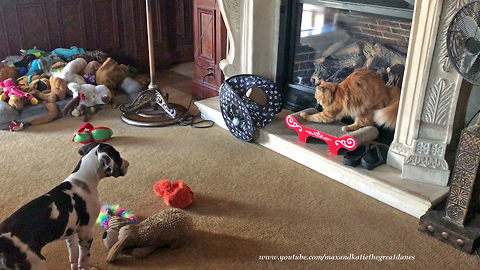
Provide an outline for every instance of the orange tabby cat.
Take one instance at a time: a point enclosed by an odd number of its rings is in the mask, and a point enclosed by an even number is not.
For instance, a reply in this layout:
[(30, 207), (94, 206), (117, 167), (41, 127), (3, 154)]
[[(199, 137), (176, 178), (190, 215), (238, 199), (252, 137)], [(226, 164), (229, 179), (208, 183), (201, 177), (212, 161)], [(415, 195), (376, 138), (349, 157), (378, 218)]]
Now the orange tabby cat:
[(322, 105), (324, 111), (311, 115), (302, 112), (300, 116), (308, 121), (328, 123), (340, 119), (345, 116), (349, 116), (355, 119), (354, 123), (350, 125), (342, 127), (343, 131), (353, 131), (365, 126), (373, 125), (375, 123), (390, 128), (394, 128), (396, 123), (400, 94), (400, 89), (396, 87), (388, 87), (380, 76), (373, 70), (361, 68), (355, 71), (348, 76), (344, 81), (339, 84), (326, 82), (321, 79), (321, 84), (316, 87), (315, 97), (318, 103)]

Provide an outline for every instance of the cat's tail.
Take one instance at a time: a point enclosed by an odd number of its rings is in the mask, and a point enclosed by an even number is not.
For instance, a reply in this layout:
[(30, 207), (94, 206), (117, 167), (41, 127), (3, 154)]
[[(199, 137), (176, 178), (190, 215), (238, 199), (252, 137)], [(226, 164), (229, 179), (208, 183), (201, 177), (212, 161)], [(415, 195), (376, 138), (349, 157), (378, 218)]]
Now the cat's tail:
[(384, 127), (394, 129), (396, 125), (397, 116), (398, 114), (400, 94), (400, 90), (396, 87), (392, 87), (388, 90), (390, 90), (391, 104), (386, 107), (382, 109), (376, 110), (374, 113), (374, 121), (377, 125), (381, 126), (383, 125)]

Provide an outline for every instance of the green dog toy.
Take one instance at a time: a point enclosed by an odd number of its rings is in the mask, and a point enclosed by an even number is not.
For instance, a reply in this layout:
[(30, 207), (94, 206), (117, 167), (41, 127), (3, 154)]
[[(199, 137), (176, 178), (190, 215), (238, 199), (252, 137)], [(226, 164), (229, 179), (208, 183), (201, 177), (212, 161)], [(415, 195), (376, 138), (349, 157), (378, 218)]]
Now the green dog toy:
[(95, 128), (89, 123), (85, 123), (78, 131), (78, 132), (74, 134), (72, 141), (79, 143), (86, 144), (90, 143), (91, 142), (104, 142), (112, 138), (113, 132), (112, 130), (106, 127), (99, 127)]

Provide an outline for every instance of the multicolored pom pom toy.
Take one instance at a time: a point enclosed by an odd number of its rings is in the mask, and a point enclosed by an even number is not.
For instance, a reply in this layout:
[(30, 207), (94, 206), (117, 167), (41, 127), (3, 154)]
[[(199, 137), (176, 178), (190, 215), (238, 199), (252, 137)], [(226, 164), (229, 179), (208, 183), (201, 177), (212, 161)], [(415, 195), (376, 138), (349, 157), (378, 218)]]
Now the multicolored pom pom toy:
[(99, 215), (96, 221), (96, 223), (103, 227), (106, 231), (109, 227), (108, 223), (112, 216), (116, 216), (124, 218), (126, 218), (132, 221), (132, 223), (137, 223), (137, 219), (135, 215), (133, 215), (130, 211), (120, 208), (119, 205), (110, 205), (106, 204), (101, 207), (101, 209)]

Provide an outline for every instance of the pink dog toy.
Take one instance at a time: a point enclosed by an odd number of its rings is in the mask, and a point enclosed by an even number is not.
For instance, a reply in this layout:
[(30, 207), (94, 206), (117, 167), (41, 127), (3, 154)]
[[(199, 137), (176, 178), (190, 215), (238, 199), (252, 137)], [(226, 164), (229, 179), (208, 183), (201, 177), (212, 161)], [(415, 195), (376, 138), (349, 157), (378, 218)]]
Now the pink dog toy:
[(0, 100), (4, 101), (7, 97), (14, 100), (17, 99), (23, 98), (27, 98), (30, 100), (31, 104), (35, 105), (39, 102), (38, 101), (35, 97), (28, 93), (24, 91), (20, 90), (20, 89), (13, 80), (9, 78), (0, 83), (0, 87), (4, 87), (4, 90), (1, 96), (0, 95)]

